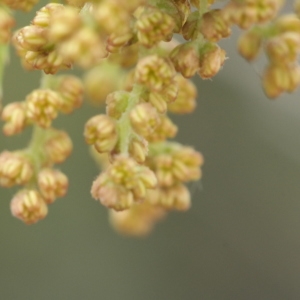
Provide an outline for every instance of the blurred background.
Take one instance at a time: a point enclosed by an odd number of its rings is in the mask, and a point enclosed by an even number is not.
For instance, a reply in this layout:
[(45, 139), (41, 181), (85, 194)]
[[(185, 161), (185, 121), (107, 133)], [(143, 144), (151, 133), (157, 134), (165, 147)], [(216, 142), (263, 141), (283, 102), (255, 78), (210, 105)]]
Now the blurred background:
[[(300, 133), (300, 110), (299, 91), (291, 95), (285, 95), (276, 100), (269, 100), (263, 94), (257, 69), (263, 67), (258, 63), (253, 67), (238, 56), (235, 49), (236, 35), (221, 43), (229, 55), (224, 68), (212, 81), (195, 80), (199, 93), (198, 106), (195, 113), (187, 116), (173, 117), (179, 128), (177, 140), (184, 144), (192, 145), (205, 156), (202, 182), (190, 185), (193, 201), (192, 209), (185, 213), (172, 213), (162, 222), (158, 224), (150, 236), (140, 239), (124, 237), (113, 231), (108, 222), (106, 209), (92, 199), (89, 192), (92, 181), (99, 171), (90, 156), (82, 136), (85, 121), (100, 110), (88, 106), (58, 120), (54, 126), (69, 131), (75, 146), (74, 153), (60, 168), (69, 175), (70, 187), (68, 195), (51, 206), (48, 217), (35, 225), (27, 226), (11, 216), (9, 206), (14, 190), (0, 189), (0, 299), (10, 300), (97, 299), (123, 300), (184, 299), (224, 300), (241, 299), (300, 299)], [(39, 72), (26, 72), (21, 69), (17, 58), (12, 55), (11, 64), (6, 73), (5, 82), (5, 102), (22, 100), (26, 94), (39, 85)], [(0, 137), (1, 151), (5, 149), (13, 150), (25, 146), (30, 136), (30, 129), (23, 134), (12, 138)], [(31, 16), (19, 14), (19, 27), (29, 23)]]

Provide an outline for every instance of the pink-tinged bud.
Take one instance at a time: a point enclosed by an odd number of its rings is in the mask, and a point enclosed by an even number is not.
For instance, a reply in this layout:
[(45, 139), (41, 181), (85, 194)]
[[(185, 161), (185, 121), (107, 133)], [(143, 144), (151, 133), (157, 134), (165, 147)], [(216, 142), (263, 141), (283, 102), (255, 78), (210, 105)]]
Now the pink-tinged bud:
[(47, 33), (46, 29), (36, 26), (31, 25), (23, 28), (19, 31), (16, 38), (19, 44), (25, 49), (29, 51), (38, 51), (42, 50), (47, 46), (48, 42), (47, 37)]
[(119, 119), (125, 111), (128, 105), (128, 99), (130, 95), (130, 93), (123, 91), (115, 91), (117, 92), (110, 93), (106, 98), (106, 111), (107, 115), (115, 119)]
[(56, 199), (56, 198), (65, 196), (68, 188), (68, 180), (67, 176), (60, 171), (49, 168), (46, 168), (41, 170), (38, 175), (38, 185), (41, 193), (45, 200), (47, 204), (53, 203)]
[(156, 109), (149, 103), (140, 103), (133, 108), (130, 113), (130, 119), (131, 125), (137, 133), (143, 136), (147, 136), (151, 134), (153, 131), (158, 125), (160, 121), (159, 116)]
[(55, 130), (47, 140), (45, 144), (45, 149), (48, 156), (50, 160), (54, 163), (61, 163), (65, 161), (67, 157), (71, 154), (73, 148), (72, 141), (67, 133), (63, 131), (57, 130)]
[(26, 110), (23, 102), (15, 102), (9, 104), (5, 106), (2, 112), (2, 120), (6, 122), (5, 123), (3, 127), (3, 133), (8, 136), (13, 135), (19, 133), (24, 129), (27, 124)]
[(89, 144), (93, 144), (98, 152), (102, 153), (103, 152), (108, 152), (112, 151), (116, 144), (118, 140), (118, 136), (116, 124), (114, 120), (106, 115), (97, 115), (88, 120), (85, 126), (84, 133), (85, 140)]
[(199, 67), (200, 57), (198, 49), (197, 51), (197, 46), (192, 42), (188, 42), (186, 43), (178, 46), (174, 48), (170, 54), (170, 58), (172, 61), (176, 70), (177, 71), (181, 73), (184, 77), (189, 78), (193, 76), (198, 71)]
[(50, 127), (53, 119), (57, 118), (58, 111), (62, 103), (62, 99), (59, 93), (53, 91), (48, 89), (39, 89), (32, 92), (27, 96), (25, 101), (26, 105), (26, 110), (27, 118), (31, 121), (44, 128)]
[(198, 73), (199, 74), (201, 78), (206, 79), (210, 78), (214, 76), (219, 72), (222, 67), (224, 63), (226, 58), (226, 54), (225, 50), (221, 49), (218, 45), (215, 44), (208, 47), (208, 48), (204, 50), (200, 60), (200, 69)]
[(212, 42), (216, 42), (223, 38), (224, 38), (228, 37), (231, 33), (230, 25), (229, 23), (223, 15), (223, 11), (219, 9), (215, 9), (208, 12), (206, 12), (202, 17), (202, 18), (200, 26), (200, 31), (207, 40)]
[(5, 151), (0, 154), (0, 185), (4, 187), (10, 187), (16, 185), (22, 185), (28, 183), (32, 178), (34, 173), (34, 169), (32, 164), (30, 160), (20, 153), (16, 153)]
[(17, 193), (14, 197), (11, 202), (11, 212), (13, 216), (21, 220), (27, 224), (33, 224), (45, 218), (48, 212), (48, 208), (41, 195), (35, 190), (22, 190)]
[(118, 211), (127, 209), (135, 203), (139, 202), (145, 198), (146, 196), (147, 189), (155, 188), (157, 181), (153, 172), (145, 166), (139, 164), (134, 160), (128, 157), (120, 155), (115, 157), (112, 165), (94, 181), (91, 192), (93, 197), (99, 200), (104, 205)]
[(258, 31), (252, 30), (246, 32), (239, 37), (238, 44), (238, 50), (239, 52), (246, 60), (251, 61), (255, 59), (258, 55), (260, 51), (262, 43), (262, 37), (261, 35)]
[(152, 55), (144, 58), (139, 61), (136, 68), (135, 75), (137, 82), (144, 85), (148, 88), (153, 91), (157, 91), (158, 92), (163, 90), (167, 86), (171, 84), (175, 75), (175, 71), (172, 63), (168, 60), (157, 55)]

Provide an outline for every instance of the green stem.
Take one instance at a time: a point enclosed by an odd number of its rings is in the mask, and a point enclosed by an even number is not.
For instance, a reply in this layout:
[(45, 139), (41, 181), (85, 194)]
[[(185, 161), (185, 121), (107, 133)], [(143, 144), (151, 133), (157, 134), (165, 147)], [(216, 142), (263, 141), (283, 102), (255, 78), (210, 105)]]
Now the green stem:
[(135, 84), (128, 100), (128, 105), (125, 111), (122, 115), (122, 116), (118, 122), (118, 126), (120, 139), (119, 140), (120, 152), (128, 155), (128, 151), (130, 140), (134, 132), (131, 126), (130, 121), (129, 115), (131, 111), (138, 103), (140, 99), (140, 95), (141, 95), (144, 89), (142, 86)]
[(3, 79), (5, 66), (8, 61), (9, 57), (9, 48), (8, 44), (0, 44), (0, 112), (2, 107), (3, 88)]

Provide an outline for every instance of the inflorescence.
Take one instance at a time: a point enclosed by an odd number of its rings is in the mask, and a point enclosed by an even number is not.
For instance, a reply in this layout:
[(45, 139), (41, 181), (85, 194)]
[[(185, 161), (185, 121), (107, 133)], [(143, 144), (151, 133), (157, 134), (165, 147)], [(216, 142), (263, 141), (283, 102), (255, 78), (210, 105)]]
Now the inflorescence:
[[(178, 129), (166, 113), (188, 114), (196, 108), (197, 89), (189, 79), (197, 74), (204, 79), (212, 78), (220, 71), (226, 59), (226, 52), (217, 43), (231, 35), (231, 27), (235, 25), (244, 30), (238, 41), (238, 50), (245, 59), (252, 63), (263, 51), (268, 59), (268, 64), (262, 74), (262, 84), (267, 97), (274, 98), (285, 92), (293, 92), (300, 85), (300, 68), (298, 64), (298, 57), (300, 50), (300, 0), (294, 2), (294, 12), (278, 15), (279, 10), (285, 5), (285, 0), (232, 0), (219, 2), (212, 0), (97, 0), (88, 2), (80, 0), (69, 0), (64, 3), (50, 3), (38, 10), (30, 24), (11, 33), (15, 23), (12, 10), (30, 11), (39, 0), (0, 0), (0, 81), (8, 59), (10, 43), (14, 46), (24, 68), (28, 70), (40, 70), (42, 74), (41, 85), (25, 97), (23, 101), (6, 104), (2, 109), (3, 133), (7, 136), (20, 134), (27, 125), (32, 127), (32, 138), (27, 148), (14, 151), (3, 151), (0, 155), (0, 186), (5, 187), (22, 186), (11, 201), (12, 214), (27, 224), (36, 223), (47, 215), (49, 205), (67, 193), (69, 178), (55, 166), (65, 161), (72, 151), (72, 142), (67, 132), (53, 128), (52, 122), (60, 114), (69, 114), (82, 105), (84, 91), (91, 104), (106, 104), (106, 114), (97, 114), (86, 121), (83, 133), (86, 143), (91, 145), (92, 155), (100, 165), (102, 171), (92, 184), (91, 195), (109, 209), (110, 221), (116, 230), (128, 235), (143, 235), (150, 232), (154, 224), (172, 210), (185, 211), (191, 206), (191, 196), (185, 183), (201, 179), (202, 155), (191, 147), (168, 140), (175, 137)], [(70, 69), (75, 65), (83, 69), (83, 79), (70, 75), (57, 75), (60, 71)]]

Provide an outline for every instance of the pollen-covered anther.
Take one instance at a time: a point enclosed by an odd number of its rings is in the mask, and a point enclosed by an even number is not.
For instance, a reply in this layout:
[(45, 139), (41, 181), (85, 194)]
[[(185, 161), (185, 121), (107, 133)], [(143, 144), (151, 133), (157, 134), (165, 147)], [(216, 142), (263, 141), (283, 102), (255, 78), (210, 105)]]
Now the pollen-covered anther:
[(144, 58), (139, 61), (136, 68), (135, 75), (137, 82), (144, 85), (148, 88), (153, 91), (157, 91), (158, 92), (163, 90), (167, 86), (172, 83), (172, 81), (175, 75), (175, 71), (173, 66), (171, 62), (167, 59), (161, 57), (157, 55), (152, 55)]
[(104, 115), (97, 115), (88, 120), (85, 125), (84, 134), (85, 139), (88, 144), (93, 144), (96, 149), (100, 153), (104, 152), (108, 152), (112, 151), (116, 144), (118, 139), (118, 135), (117, 130), (116, 123), (113, 119), (108, 116)]
[(13, 135), (19, 133), (24, 129), (27, 124), (26, 109), (24, 103), (25, 102), (14, 102), (5, 106), (2, 112), (1, 119), (6, 122), (5, 123), (3, 127), (3, 133), (8, 136)]
[(150, 135), (160, 122), (160, 119), (156, 109), (149, 103), (140, 103), (133, 108), (130, 113), (130, 121), (132, 126), (137, 133), (143, 135), (141, 136), (146, 136)]
[(61, 172), (61, 171), (49, 168), (46, 168), (41, 170), (38, 175), (38, 183), (39, 189), (47, 204), (48, 203), (49, 204), (54, 202), (58, 197), (62, 197), (66, 194), (68, 187), (68, 179), (66, 175)]
[(27, 224), (32, 224), (37, 222), (45, 218), (48, 212), (48, 208), (43, 198), (39, 192), (35, 190), (24, 189), (18, 192), (13, 198), (10, 206), (12, 215)]
[(0, 154), (0, 185), (4, 187), (10, 187), (16, 185), (22, 185), (28, 183), (31, 179), (34, 173), (34, 169), (32, 164), (29, 159), (24, 156), (26, 155), (22, 155), (24, 154), (5, 151)]
[(158, 9), (154, 8), (146, 8), (145, 12), (139, 17), (135, 25), (137, 32), (137, 36), (139, 41), (143, 46), (147, 47), (151, 47), (161, 41), (166, 40), (170, 40), (172, 37), (172, 32), (175, 26), (175, 23), (172, 17)]
[(25, 101), (26, 105), (26, 112), (27, 118), (31, 121), (44, 128), (46, 128), (50, 126), (53, 120), (57, 117), (58, 111), (62, 103), (62, 99), (59, 93), (56, 92), (49, 89), (39, 89), (32, 92), (27, 96)]
[(61, 163), (65, 161), (67, 157), (71, 154), (73, 148), (72, 141), (67, 133), (63, 131), (59, 130), (53, 130), (50, 136), (45, 143), (45, 150), (51, 162), (56, 163)]

